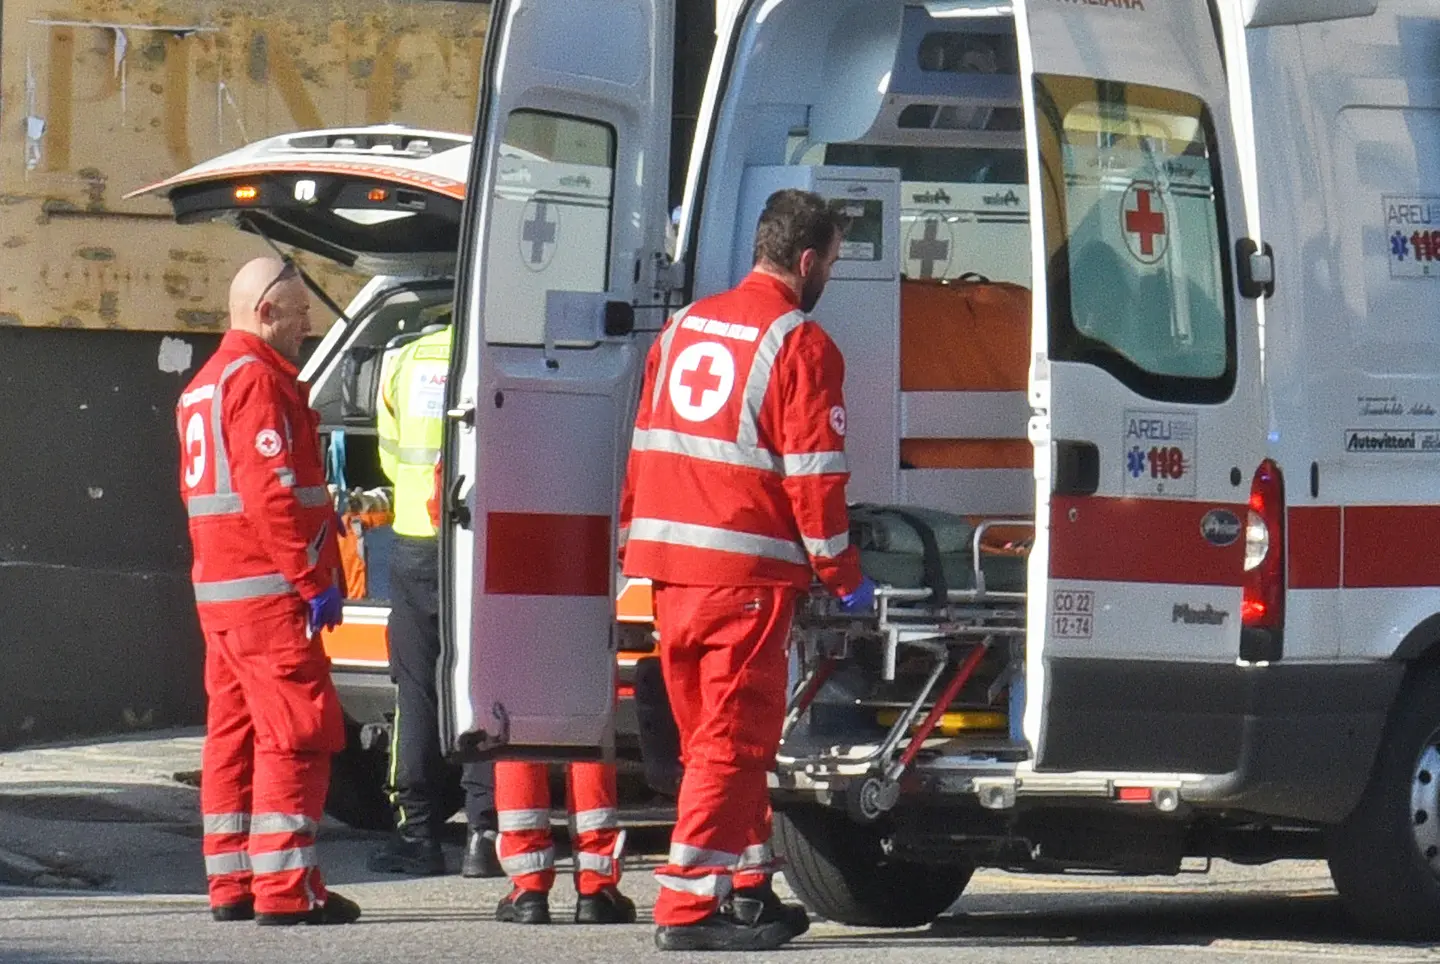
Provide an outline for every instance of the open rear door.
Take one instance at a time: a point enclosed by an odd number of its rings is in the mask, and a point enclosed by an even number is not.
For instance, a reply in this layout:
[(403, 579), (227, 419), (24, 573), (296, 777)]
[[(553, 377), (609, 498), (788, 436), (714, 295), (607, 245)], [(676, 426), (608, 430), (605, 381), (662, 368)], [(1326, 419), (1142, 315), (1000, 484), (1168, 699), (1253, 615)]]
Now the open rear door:
[(648, 338), (664, 319), (659, 277), (664, 265), (674, 3), (669, 0), (497, 0), (493, 5), (457, 289), (457, 354), (450, 382), (452, 417), (446, 448), (447, 516), (442, 528), (444, 637), (442, 730), (448, 746), (512, 756), (580, 758), (602, 755), (613, 745), (615, 540), (618, 493)]
[(1031, 437), (1036, 446), (1039, 537), (1032, 562), (1026, 734), (1036, 749), (1039, 770), (1216, 773), (1234, 770), (1243, 723), (1242, 610), (1248, 498), (1265, 447), (1256, 306), (1236, 289), (1235, 245), (1245, 220), (1219, 28), (1207, 0), (1132, 0), (1103, 4), (1016, 0), (1036, 228)]

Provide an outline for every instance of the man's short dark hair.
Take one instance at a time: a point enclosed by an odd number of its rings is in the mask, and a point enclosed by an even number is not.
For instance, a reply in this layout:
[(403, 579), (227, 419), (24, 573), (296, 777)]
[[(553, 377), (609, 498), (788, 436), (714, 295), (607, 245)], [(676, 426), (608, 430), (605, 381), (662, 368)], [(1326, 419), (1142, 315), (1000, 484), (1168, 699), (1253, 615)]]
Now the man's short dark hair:
[(757, 227), (754, 250), (755, 263), (766, 262), (792, 272), (798, 270), (801, 256), (807, 248), (827, 253), (837, 234), (843, 235), (848, 226), (847, 218), (816, 193), (784, 188), (769, 197)]

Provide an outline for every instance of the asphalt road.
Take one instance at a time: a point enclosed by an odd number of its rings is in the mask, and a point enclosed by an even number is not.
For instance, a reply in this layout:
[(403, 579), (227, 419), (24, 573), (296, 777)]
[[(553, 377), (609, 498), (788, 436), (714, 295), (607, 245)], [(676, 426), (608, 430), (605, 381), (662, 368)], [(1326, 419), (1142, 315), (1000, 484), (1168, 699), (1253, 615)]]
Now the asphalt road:
[[(498, 924), (490, 919), (505, 883), (448, 877), (414, 880), (376, 877), (364, 869), (364, 857), (377, 838), (328, 823), (322, 834), (322, 860), (334, 888), (361, 902), (365, 915), (357, 926), (271, 930), (243, 923), (214, 924), (206, 913), (194, 790), (170, 778), (192, 758), (199, 743), (186, 737), (0, 754), (0, 883), (0, 955), (2, 962), (286, 962), (585, 962), (666, 959), (654, 951), (648, 913), (657, 889), (649, 872), (666, 841), (663, 825), (633, 833), (624, 889), (642, 905), (642, 924), (620, 927), (580, 927), (564, 922), (540, 929)], [(868, 932), (815, 921), (810, 933), (785, 950), (750, 959), (792, 962), (1077, 962), (1381, 962), (1440, 961), (1440, 948), (1371, 942), (1348, 926), (1322, 863), (1289, 862), (1256, 869), (1217, 864), (1210, 873), (1172, 878), (1032, 877), (981, 873), (948, 915), (928, 929)], [(561, 878), (551, 907), (563, 922), (574, 905), (569, 880)], [(459, 826), (448, 854), (458, 864)]]

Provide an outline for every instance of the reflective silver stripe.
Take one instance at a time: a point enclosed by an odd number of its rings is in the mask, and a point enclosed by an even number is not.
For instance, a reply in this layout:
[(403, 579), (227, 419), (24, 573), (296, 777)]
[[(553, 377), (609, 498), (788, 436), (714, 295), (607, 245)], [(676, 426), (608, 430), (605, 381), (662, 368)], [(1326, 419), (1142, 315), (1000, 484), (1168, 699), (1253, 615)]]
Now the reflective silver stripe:
[(312, 568), (318, 565), (321, 551), (327, 537), (331, 520), (328, 516), (322, 523), (316, 535), (307, 545), (307, 564)]
[(618, 548), (624, 548), (628, 542), (630, 533), (630, 529), (628, 525), (618, 528)]
[(769, 558), (800, 565), (808, 565), (808, 558), (800, 545), (786, 540), (748, 533), (736, 532), (702, 525), (644, 518), (631, 520), (631, 540), (656, 542), (687, 547), (731, 552), (747, 556)]
[(395, 455), (398, 451), (399, 446), (397, 441), (386, 437), (381, 436), (378, 441), (379, 450), (390, 455)]
[(602, 875), (608, 876), (613, 874), (615, 862), (611, 857), (582, 851), (575, 855), (575, 866), (578, 871), (590, 871)]
[(848, 471), (845, 452), (822, 452), (783, 456), (784, 474), (788, 477), (833, 474), (842, 474)]
[(802, 311), (795, 310), (775, 320), (766, 330), (758, 345), (744, 389), (737, 441), (740, 445), (754, 448), (758, 445), (758, 419), (769, 385), (775, 362), (786, 338), (808, 319)]
[(398, 461), (403, 464), (432, 467), (440, 457), (442, 453), (440, 448), (413, 447), (396, 446), (387, 449), (387, 454), (395, 455)]
[(656, 879), (660, 886), (667, 889), (696, 896), (723, 899), (731, 891), (732, 883), (730, 875), (708, 875), (696, 878), (688, 878), (656, 873)]
[(306, 869), (317, 865), (316, 850), (312, 845), (260, 854), (251, 854), (251, 863), (255, 874), (273, 874)]
[(255, 356), (245, 355), (232, 361), (222, 372), (217, 382), (211, 404), (212, 437), (215, 449), (215, 494), (230, 494), (233, 490), (231, 474), (224, 438), (222, 421), (223, 409), (223, 392), (225, 384), (239, 369), (257, 360)]
[(506, 857), (502, 857), (500, 861), (502, 868), (509, 877), (515, 877), (553, 869), (555, 861), (554, 847), (548, 847), (543, 850)]
[(691, 868), (716, 867), (733, 868), (740, 859), (740, 854), (700, 848), (681, 843), (672, 843), (669, 850), (668, 863), (673, 866)]
[(808, 537), (802, 537), (807, 552), (813, 557), (831, 559), (836, 558), (850, 546), (850, 539), (848, 531), (839, 535), (826, 539), (816, 539)]
[(194, 518), (242, 514), (243, 510), (243, 502), (241, 496), (236, 493), (191, 496), (187, 501), (187, 513), (190, 518)]
[(769, 843), (747, 846), (741, 853), (737, 867), (738, 870), (768, 869), (775, 861), (773, 850)]
[(527, 809), (525, 810), (498, 810), (497, 815), (497, 829), (501, 832), (510, 832), (532, 830), (548, 830), (550, 826), (550, 813), (548, 809)]
[(203, 833), (207, 835), (216, 834), (242, 834), (246, 832), (249, 824), (249, 815), (245, 813), (222, 813), (220, 814), (207, 814), (202, 817)]
[(687, 305), (674, 314), (670, 324), (663, 331), (660, 338), (660, 355), (652, 397), (652, 412), (657, 408), (668, 377), (668, 368), (671, 351), (675, 335), (681, 329), (681, 324), (694, 305)]
[(326, 506), (330, 499), (328, 488), (324, 486), (308, 486), (295, 489), (294, 493), (301, 506), (308, 508), (316, 508)]
[(243, 851), (205, 856), (206, 875), (211, 877), (229, 874), (251, 872), (251, 864), (248, 854)]
[(655, 451), (762, 470), (779, 474), (783, 470), (780, 458), (763, 449), (743, 446), (735, 442), (661, 429), (652, 429), (647, 431), (636, 430), (632, 439), (632, 450), (637, 451)]
[(576, 812), (573, 819), (576, 832), (581, 833), (618, 828), (619, 824), (616, 808), (597, 808), (591, 810)]
[(251, 827), (251, 835), (287, 833), (313, 835), (318, 829), (317, 823), (304, 815), (277, 813), (255, 814)]
[(277, 573), (238, 579), (203, 583), (196, 583), (194, 587), (197, 602), (225, 602), (246, 600), (287, 594), (294, 591), (290, 583), (281, 575)]
[(282, 467), (274, 470), (277, 478), (281, 485), (287, 488), (293, 488), (296, 483), (296, 478), (293, 470), (287, 467)]

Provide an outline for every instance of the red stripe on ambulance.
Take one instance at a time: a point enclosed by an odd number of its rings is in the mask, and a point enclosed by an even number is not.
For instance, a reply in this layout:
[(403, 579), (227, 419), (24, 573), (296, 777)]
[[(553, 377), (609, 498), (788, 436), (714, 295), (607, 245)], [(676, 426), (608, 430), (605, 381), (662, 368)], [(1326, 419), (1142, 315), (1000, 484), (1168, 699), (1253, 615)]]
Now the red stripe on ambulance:
[(1215, 546), (1206, 540), (1201, 521), (1212, 509), (1225, 508), (1244, 520), (1248, 509), (1242, 504), (1154, 499), (1054, 496), (1051, 503), (1050, 575), (1052, 579), (1240, 587), (1243, 583), (1244, 535), (1228, 546)]
[(1291, 507), (1287, 517), (1289, 589), (1334, 589), (1340, 587), (1342, 539), (1342, 509), (1334, 506)]
[(1440, 586), (1440, 515), (1440, 506), (1353, 506), (1344, 508), (1343, 531), (1343, 585), (1347, 588), (1395, 588)]
[(610, 515), (585, 515), (518, 513), (490, 513), (487, 518), (485, 593), (499, 595), (570, 596), (610, 596), (613, 592), (611, 532), (612, 521)]

